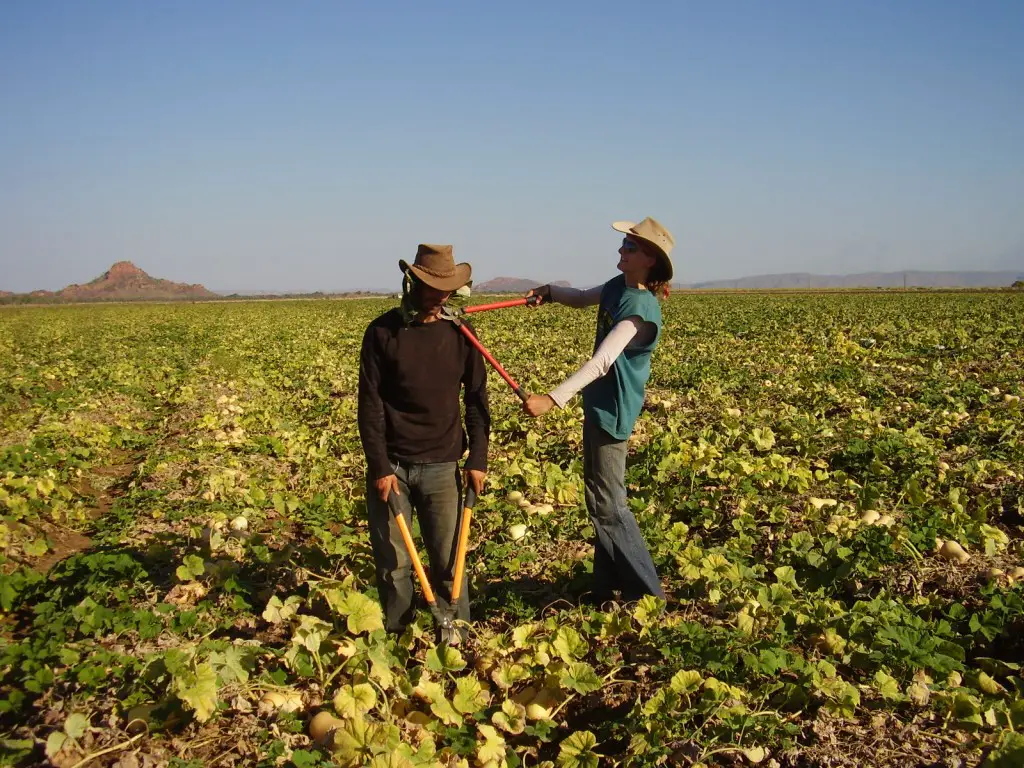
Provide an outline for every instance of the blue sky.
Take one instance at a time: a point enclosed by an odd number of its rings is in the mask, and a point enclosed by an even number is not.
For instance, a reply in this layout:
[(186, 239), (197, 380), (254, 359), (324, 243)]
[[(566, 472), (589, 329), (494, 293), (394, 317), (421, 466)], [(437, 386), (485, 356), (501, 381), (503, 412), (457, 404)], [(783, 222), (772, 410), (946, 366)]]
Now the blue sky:
[(22, 291), (88, 281), (118, 260), (129, 259), (155, 276), (203, 284), (215, 290), (331, 290), (398, 287), (397, 259), (411, 257), (418, 242), (451, 242), (458, 259), (472, 262), (477, 282), (502, 274), (592, 285), (615, 274), (617, 240), (611, 220), (653, 215), (673, 231), (677, 280), (693, 281), (790, 271), (828, 273), (910, 269), (1024, 269), (1024, 2), (918, 0), (842, 2), (456, 2), (138, 2), (26, 0), (4, 4), (0, 24), (0, 289)]

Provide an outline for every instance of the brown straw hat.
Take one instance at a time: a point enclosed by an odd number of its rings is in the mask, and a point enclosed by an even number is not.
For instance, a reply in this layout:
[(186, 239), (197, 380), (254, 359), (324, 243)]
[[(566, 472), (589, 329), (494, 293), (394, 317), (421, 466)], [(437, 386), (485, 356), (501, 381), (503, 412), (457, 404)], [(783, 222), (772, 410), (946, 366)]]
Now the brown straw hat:
[(438, 290), (453, 292), (470, 282), (472, 269), (470, 264), (466, 263), (455, 264), (452, 245), (419, 244), (413, 265), (409, 265), (405, 260), (399, 260), (399, 266), (403, 273), (409, 270), (419, 280)]
[(658, 259), (658, 265), (652, 270), (651, 279), (671, 281), (674, 271), (670, 257), (670, 253), (674, 245), (674, 238), (666, 228), (653, 218), (648, 217), (637, 223), (626, 221), (617, 221), (612, 224), (613, 229), (643, 241), (652, 246), (652, 254)]

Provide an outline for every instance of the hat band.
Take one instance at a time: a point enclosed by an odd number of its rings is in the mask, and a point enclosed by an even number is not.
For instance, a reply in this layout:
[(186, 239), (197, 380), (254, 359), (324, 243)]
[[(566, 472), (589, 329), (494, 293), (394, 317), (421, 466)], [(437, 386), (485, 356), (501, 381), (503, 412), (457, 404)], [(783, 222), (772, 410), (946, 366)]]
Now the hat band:
[(440, 278), (455, 276), (456, 270), (454, 267), (447, 271), (441, 271), (419, 264), (414, 264), (413, 266), (426, 273), (432, 276)]

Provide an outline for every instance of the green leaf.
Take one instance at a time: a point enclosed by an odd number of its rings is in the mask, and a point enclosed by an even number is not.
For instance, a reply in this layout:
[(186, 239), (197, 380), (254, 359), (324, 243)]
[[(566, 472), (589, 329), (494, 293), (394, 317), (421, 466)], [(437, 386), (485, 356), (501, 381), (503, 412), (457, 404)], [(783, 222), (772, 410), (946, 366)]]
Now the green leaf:
[(502, 704), (501, 711), (495, 713), (491, 719), (495, 726), (513, 735), (518, 735), (524, 732), (526, 724), (526, 714), (524, 706), (511, 700), (505, 700)]
[(374, 732), (367, 722), (360, 718), (343, 720), (344, 724), (333, 731), (332, 748), (336, 759), (343, 764), (353, 766), (364, 765), (369, 761)]
[(656, 715), (662, 714), (667, 711), (666, 701), (669, 697), (666, 693), (665, 689), (659, 689), (655, 694), (642, 704), (641, 709), (642, 714), (650, 718)]
[[(414, 762), (409, 756), (400, 752), (395, 752), (384, 754), (378, 754), (374, 756), (367, 766), (367, 768), (417, 768), (418, 763)], [(400, 749), (403, 747), (408, 748), (407, 745), (401, 745)]]
[(981, 713), (982, 708), (979, 701), (965, 692), (959, 692), (954, 695), (952, 708), (954, 714), (957, 718), (962, 726), (976, 726), (980, 727), (983, 723)]
[(503, 763), (506, 758), (506, 751), (505, 740), (494, 727), (486, 724), (479, 724), (477, 728), (479, 735), (483, 737), (483, 743), (478, 746), (476, 753), (478, 765), (485, 765), (490, 762)]
[(376, 693), (372, 685), (365, 683), (342, 686), (336, 693), (333, 700), (333, 705), (339, 716), (350, 718), (360, 717), (369, 712), (375, 707), (377, 700)]
[(681, 670), (674, 675), (670, 682), (670, 687), (672, 691), (680, 695), (689, 694), (698, 691), (705, 680), (698, 671), (691, 670)]
[(446, 724), (458, 727), (462, 724), (463, 718), (454, 708), (445, 695), (443, 687), (435, 681), (421, 681), (418, 687), (431, 703), (431, 710), (433, 714)]
[(391, 668), (392, 661), (385, 650), (380, 645), (373, 645), (366, 654), (371, 664), (370, 671), (370, 677), (378, 682), (382, 688), (389, 689), (394, 685), (395, 679), (395, 675)]
[(34, 557), (40, 557), (45, 554), (49, 548), (44, 538), (37, 538), (25, 543), (23, 546), (25, 553)]
[(826, 707), (829, 711), (847, 718), (853, 718), (856, 709), (860, 704), (860, 695), (857, 688), (839, 677), (833, 677), (822, 681), (818, 685), (818, 689), (829, 697)]
[(564, 626), (558, 630), (552, 646), (561, 659), (568, 663), (584, 657), (589, 649), (587, 642), (577, 631), (570, 627)]
[(181, 581), (188, 581), (199, 577), (203, 575), (205, 571), (205, 565), (202, 558), (194, 554), (185, 556), (183, 560), (183, 565), (176, 568), (176, 574)]
[(319, 754), (298, 748), (291, 753), (291, 761), (296, 768), (319, 768), (322, 764)]
[(67, 735), (62, 731), (54, 731), (48, 736), (45, 748), (46, 755), (52, 762), (67, 740)]
[(315, 616), (303, 615), (300, 619), (300, 625), (295, 629), (292, 639), (292, 644), (302, 646), (312, 653), (317, 654), (322, 642), (329, 636), (331, 625)]
[(66, 720), (64, 726), (64, 732), (71, 738), (75, 740), (81, 739), (85, 734), (89, 726), (89, 718), (80, 713), (72, 713)]
[(664, 611), (665, 603), (654, 596), (649, 595), (645, 595), (637, 604), (633, 612), (633, 617), (641, 627), (647, 627), (658, 619)]
[(347, 617), (347, 629), (353, 634), (370, 633), (384, 628), (382, 611), (379, 603), (363, 594), (355, 591), (326, 590), (325, 595), (332, 608)]
[(426, 655), (426, 665), (429, 670), (436, 672), (456, 672), (466, 668), (466, 663), (461, 653), (455, 648), (445, 645), (439, 645), (429, 650)]
[(246, 683), (249, 678), (249, 673), (253, 666), (252, 652), (240, 647), (232, 646), (222, 652), (218, 651), (210, 652), (209, 661), (216, 671), (219, 682), (223, 685), (233, 683)]
[(597, 740), (594, 734), (588, 730), (573, 732), (560, 743), (557, 765), (566, 768), (596, 768), (599, 764), (599, 756), (594, 750), (597, 744)]
[(510, 689), (515, 683), (530, 677), (530, 673), (523, 665), (506, 661), (502, 661), (498, 665), (491, 673), (491, 679), (498, 687), (504, 690)]
[(465, 714), (472, 714), (485, 708), (489, 701), (490, 697), (477, 678), (472, 676), (459, 677), (456, 683), (456, 692), (453, 698), (453, 704), (456, 710)]
[(767, 427), (762, 428), (753, 428), (752, 434), (753, 441), (757, 448), (763, 451), (767, 451), (775, 445), (776, 441), (773, 431)]
[(515, 648), (523, 648), (532, 645), (532, 640), (534, 636), (539, 630), (539, 625), (536, 623), (529, 623), (515, 628), (512, 635)]
[(880, 670), (875, 673), (874, 678), (875, 685), (881, 696), (886, 700), (895, 701), (901, 700), (903, 697), (897, 681), (893, 677)]
[(745, 609), (743, 609), (736, 615), (737, 628), (746, 635), (751, 635), (754, 633), (756, 626), (756, 622), (753, 616)]
[(773, 573), (780, 584), (782, 584), (793, 587), (797, 587), (796, 576), (796, 572), (794, 568), (790, 566), (782, 566), (774, 569)]
[(296, 614), (302, 603), (302, 598), (295, 595), (289, 596), (283, 603), (279, 597), (275, 595), (270, 598), (264, 611), (262, 617), (269, 622), (276, 624), (287, 621)]
[(988, 674), (982, 671), (978, 673), (976, 687), (981, 692), (991, 695), (998, 695), (1002, 687)]
[(173, 678), (173, 688), (178, 698), (194, 710), (197, 719), (201, 722), (208, 720), (216, 710), (217, 700), (217, 674), (210, 663), (200, 663), (193, 670), (185, 669)]
[(1004, 733), (1002, 740), (999, 745), (987, 758), (982, 765), (982, 768), (1018, 768), (1024, 764), (1024, 734), (1009, 731)]
[(602, 682), (590, 664), (583, 662), (572, 662), (563, 670), (560, 680), (562, 687), (570, 689), (581, 694), (586, 694), (601, 688)]

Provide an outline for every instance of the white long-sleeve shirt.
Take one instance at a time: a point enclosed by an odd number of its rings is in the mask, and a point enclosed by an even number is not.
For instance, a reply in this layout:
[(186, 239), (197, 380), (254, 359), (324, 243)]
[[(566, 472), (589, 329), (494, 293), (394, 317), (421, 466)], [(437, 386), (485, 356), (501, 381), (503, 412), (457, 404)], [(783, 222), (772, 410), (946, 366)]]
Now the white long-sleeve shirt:
[[(616, 323), (595, 351), (593, 356), (575, 373), (548, 394), (558, 407), (562, 408), (575, 395), (586, 386), (607, 373), (618, 356), (630, 346), (647, 346), (656, 333), (656, 327), (636, 316), (630, 316)], [(599, 285), (587, 290), (551, 286), (551, 296), (553, 301), (577, 308), (581, 308), (598, 304), (603, 286)]]

